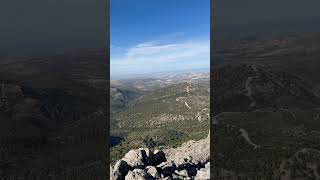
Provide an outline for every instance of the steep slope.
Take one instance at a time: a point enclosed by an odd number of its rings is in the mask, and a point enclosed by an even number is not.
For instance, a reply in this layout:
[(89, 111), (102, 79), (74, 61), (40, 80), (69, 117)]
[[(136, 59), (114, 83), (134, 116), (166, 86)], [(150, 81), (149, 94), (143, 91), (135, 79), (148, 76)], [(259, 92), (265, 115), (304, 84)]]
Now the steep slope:
[(110, 90), (110, 109), (115, 112), (121, 111), (121, 110), (125, 109), (127, 105), (133, 101), (133, 100), (137, 98), (143, 94), (144, 93), (138, 90), (128, 89), (123, 88), (111, 87)]

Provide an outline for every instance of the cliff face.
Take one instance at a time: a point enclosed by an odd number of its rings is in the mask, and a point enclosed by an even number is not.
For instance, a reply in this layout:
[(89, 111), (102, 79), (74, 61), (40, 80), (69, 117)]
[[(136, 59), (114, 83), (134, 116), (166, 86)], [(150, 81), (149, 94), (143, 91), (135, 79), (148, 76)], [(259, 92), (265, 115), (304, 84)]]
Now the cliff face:
[(113, 166), (110, 166), (110, 170), (111, 174), (110, 179), (113, 180), (119, 180), (126, 179), (124, 180), (155, 179), (197, 179), (201, 180), (210, 179), (210, 136), (207, 137), (198, 141), (189, 141), (181, 145), (180, 147), (168, 149), (151, 151), (151, 150), (147, 148), (143, 148), (131, 150), (120, 160)]

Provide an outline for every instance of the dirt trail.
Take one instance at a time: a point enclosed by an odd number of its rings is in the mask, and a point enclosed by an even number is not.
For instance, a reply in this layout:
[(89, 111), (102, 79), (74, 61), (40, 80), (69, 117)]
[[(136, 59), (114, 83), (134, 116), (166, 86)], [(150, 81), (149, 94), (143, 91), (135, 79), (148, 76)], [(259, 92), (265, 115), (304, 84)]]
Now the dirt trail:
[(250, 98), (252, 102), (250, 105), (250, 107), (254, 107), (256, 104), (256, 102), (252, 96), (252, 92), (251, 83), (253, 79), (253, 78), (257, 78), (258, 77), (258, 73), (257, 69), (255, 65), (250, 66), (252, 67), (252, 68), (255, 72), (256, 76), (253, 77), (253, 76), (248, 77), (246, 82), (245, 85), (246, 92), (247, 90), (246, 96)]
[[(190, 95), (190, 91), (189, 87), (191, 87), (191, 83), (189, 82), (188, 81), (188, 86), (186, 87), (186, 91), (188, 94), (189, 97)], [(190, 109), (191, 109), (191, 108), (186, 101), (184, 102), (187, 108)]]
[(244, 128), (243, 130), (242, 128), (238, 130), (241, 132), (241, 136), (251, 145), (255, 147), (253, 148), (256, 149), (260, 147), (260, 145), (257, 145), (253, 143), (249, 137), (248, 133)]
[(190, 91), (189, 87), (191, 87), (191, 83), (189, 81), (188, 83), (188, 87), (187, 85), (186, 90), (188, 94), (189, 97), (190, 95)]
[(187, 104), (189, 103), (185, 102), (186, 107), (189, 109), (191, 109), (191, 107)]
[[(190, 82), (188, 82), (188, 84), (186, 88), (186, 93), (187, 91), (188, 96), (190, 96), (190, 87), (192, 86)], [(187, 102), (188, 101), (184, 101), (185, 106), (189, 109), (191, 109), (191, 108)], [(175, 99), (177, 101), (175, 102), (179, 102), (181, 98), (182, 98), (184, 97), (179, 97)]]
[(281, 108), (280, 110), (284, 111), (288, 113), (292, 116), (293, 119), (296, 119), (296, 115), (291, 111), (288, 109)]

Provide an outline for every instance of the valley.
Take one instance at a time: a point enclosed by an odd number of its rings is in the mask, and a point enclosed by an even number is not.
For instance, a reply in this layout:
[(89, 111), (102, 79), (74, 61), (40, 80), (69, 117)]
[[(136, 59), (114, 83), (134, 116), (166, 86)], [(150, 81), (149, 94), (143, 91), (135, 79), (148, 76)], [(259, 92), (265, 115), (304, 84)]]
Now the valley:
[(111, 81), (111, 136), (121, 138), (121, 142), (111, 148), (111, 157), (112, 161), (118, 160), (131, 149), (136, 149), (144, 147), (153, 149), (156, 148), (176, 147), (189, 140), (198, 140), (204, 138), (208, 135), (210, 117), (209, 112), (210, 93), (209, 90), (209, 72), (188, 73), (175, 75), (163, 75), (160, 77), (136, 79), (130, 79)]

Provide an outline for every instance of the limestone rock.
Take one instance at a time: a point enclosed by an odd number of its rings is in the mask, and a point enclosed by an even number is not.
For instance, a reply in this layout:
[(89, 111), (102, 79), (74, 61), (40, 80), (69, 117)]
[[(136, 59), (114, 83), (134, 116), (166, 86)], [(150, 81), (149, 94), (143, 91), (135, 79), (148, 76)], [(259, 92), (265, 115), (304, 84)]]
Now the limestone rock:
[(154, 178), (145, 171), (147, 170), (141, 169), (134, 169), (133, 171), (129, 171), (125, 178), (125, 180), (151, 180)]
[(146, 153), (145, 149), (138, 149), (136, 150), (130, 150), (125, 156), (122, 160), (126, 161), (128, 164), (130, 166), (134, 168), (137, 167), (142, 167), (146, 166), (147, 160), (146, 162), (147, 157), (147, 153)]
[(160, 174), (159, 173), (155, 167), (151, 166), (147, 171), (148, 175), (149, 174), (154, 178), (160, 179), (158, 178), (160, 178)]
[(198, 161), (205, 162), (209, 161), (210, 157), (210, 138), (209, 134), (208, 137), (204, 139), (197, 141), (189, 141), (183, 144), (182, 146), (175, 149), (168, 149), (164, 150), (164, 152), (168, 161), (173, 161), (177, 164), (181, 164), (184, 163), (187, 157), (187, 161), (200, 162)]
[(190, 141), (175, 149), (157, 150), (153, 152), (146, 148), (142, 148), (129, 151), (122, 160), (118, 161), (114, 167), (110, 167), (112, 174), (111, 179), (114, 180), (137, 180), (160, 179), (165, 179), (169, 180), (174, 179), (183, 180), (194, 179), (203, 180), (210, 179), (210, 154), (209, 150), (210, 144), (210, 140), (209, 135), (207, 138), (197, 141)]
[(112, 168), (112, 167), (110, 168), (111, 172), (111, 174), (110, 179), (115, 180), (120, 180), (124, 179), (124, 178), (127, 174), (130, 169), (130, 168), (126, 161), (120, 160), (119, 159), (112, 170)]
[(188, 172), (186, 170), (182, 170), (180, 171), (176, 170), (175, 173), (180, 176), (184, 177), (188, 177)]
[(205, 167), (206, 168), (203, 168), (199, 170), (198, 171), (196, 177), (195, 175), (195, 180), (205, 180), (210, 179), (210, 162), (208, 162)]
[(159, 150), (156, 150), (152, 153), (154, 154), (151, 164), (153, 165), (157, 165), (163, 162), (167, 161), (166, 157), (163, 151)]

